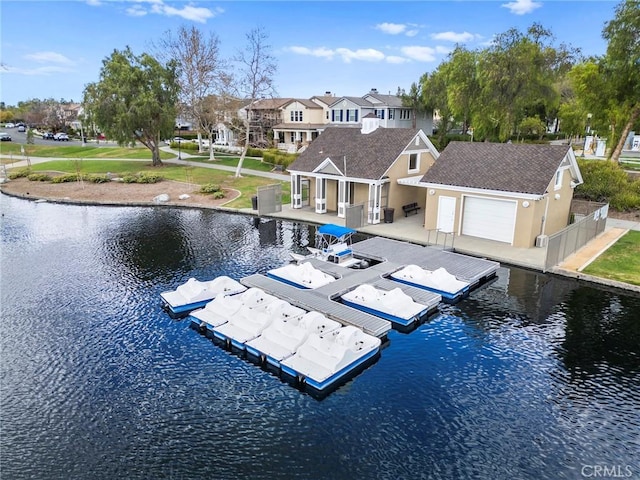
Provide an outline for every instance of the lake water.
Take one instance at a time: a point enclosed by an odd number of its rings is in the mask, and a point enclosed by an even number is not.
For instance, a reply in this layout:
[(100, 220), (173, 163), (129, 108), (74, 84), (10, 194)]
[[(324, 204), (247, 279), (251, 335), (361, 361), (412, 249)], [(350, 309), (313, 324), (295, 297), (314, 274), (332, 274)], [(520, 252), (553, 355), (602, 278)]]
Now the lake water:
[(455, 306), (447, 306), (410, 334), (391, 331), (388, 345), (376, 363), (321, 401), (299, 391), (272, 374), (219, 347), (181, 321), (172, 320), (160, 309), (159, 294), (193, 277), (205, 280), (224, 273), (237, 278), (284, 264), (290, 251), (303, 252), (315, 229), (304, 224), (200, 210), (69, 206), (30, 202), (0, 195), (1, 271), (0, 478), (5, 479), (235, 479), (239, 478), (366, 479), (499, 479), (592, 478), (614, 473), (621, 478), (640, 478), (640, 298), (584, 286), (574, 281), (515, 268), (500, 268), (497, 279)]

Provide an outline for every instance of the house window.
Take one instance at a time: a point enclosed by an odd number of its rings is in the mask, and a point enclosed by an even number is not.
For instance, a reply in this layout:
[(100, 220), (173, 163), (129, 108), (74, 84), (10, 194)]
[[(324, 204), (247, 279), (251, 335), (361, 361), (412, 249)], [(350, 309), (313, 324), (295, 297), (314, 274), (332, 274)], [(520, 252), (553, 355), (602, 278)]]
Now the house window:
[(292, 122), (302, 122), (303, 120), (303, 111), (291, 111), (290, 114), (290, 118)]
[(401, 111), (400, 109), (400, 119), (403, 120), (409, 120), (410, 118), (410, 110), (406, 109), (402, 109)]
[(393, 109), (389, 109), (389, 113), (388, 116), (389, 120), (393, 120), (394, 118), (394, 114), (395, 110)]
[(342, 122), (343, 120), (343, 110), (342, 110), (334, 109), (336, 110), (332, 110), (332, 121), (335, 122)]
[(374, 112), (375, 115), (379, 118), (383, 120), (384, 120), (385, 116), (385, 110), (383, 109), (375, 109)]
[(556, 171), (554, 189), (557, 190), (562, 188), (562, 184), (563, 170), (560, 170), (560, 169)]
[(291, 143), (295, 143), (295, 132), (291, 132), (290, 135), (290, 141)]
[(409, 172), (411, 172), (419, 170), (419, 161), (418, 154), (414, 153), (411, 153), (409, 157), (409, 164), (408, 168)]
[(356, 109), (348, 109), (347, 112), (347, 121), (350, 122), (357, 122), (358, 120), (358, 110)]
[(326, 120), (329, 120), (329, 112), (327, 109), (326, 114)]

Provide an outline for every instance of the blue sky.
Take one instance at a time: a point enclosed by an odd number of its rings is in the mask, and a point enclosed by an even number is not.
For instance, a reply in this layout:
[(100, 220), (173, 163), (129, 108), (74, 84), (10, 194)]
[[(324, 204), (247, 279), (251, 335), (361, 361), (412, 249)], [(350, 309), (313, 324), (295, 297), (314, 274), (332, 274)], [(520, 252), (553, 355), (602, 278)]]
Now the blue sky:
[(381, 93), (395, 93), (399, 86), (406, 89), (424, 73), (434, 71), (458, 41), (471, 49), (486, 46), (495, 35), (514, 27), (524, 32), (535, 21), (552, 31), (558, 41), (580, 48), (585, 55), (601, 55), (607, 47), (600, 34), (605, 22), (613, 18), (617, 1), (504, 0), (480, 1), (272, 1), (85, 0), (54, 1), (2, 0), (0, 4), (1, 53), (0, 60), (0, 100), (9, 106), (32, 98), (80, 101), (86, 84), (98, 80), (103, 60), (115, 50), (130, 46), (136, 55), (146, 51), (168, 31), (176, 32), (179, 27), (194, 25), (204, 33), (215, 32), (220, 37), (222, 54), (230, 57), (246, 44), (246, 32), (258, 26), (266, 31), (279, 68), (275, 80), (278, 96), (304, 98), (330, 91), (339, 96), (362, 96), (374, 87)]

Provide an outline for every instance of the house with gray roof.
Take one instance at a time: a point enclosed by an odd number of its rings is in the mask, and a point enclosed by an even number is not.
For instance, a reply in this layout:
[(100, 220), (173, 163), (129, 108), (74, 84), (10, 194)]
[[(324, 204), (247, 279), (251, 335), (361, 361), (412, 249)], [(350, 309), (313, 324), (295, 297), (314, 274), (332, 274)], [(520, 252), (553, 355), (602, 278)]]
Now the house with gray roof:
[(452, 142), (439, 154), (436, 162), (421, 176), (405, 177), (397, 181), (404, 186), (414, 185), (425, 189), (424, 229), (433, 229), (502, 242), (517, 247), (543, 246), (546, 237), (566, 227), (570, 222), (570, 209), (574, 188), (583, 182), (574, 153), (570, 147), (565, 145), (502, 144), (496, 143)]
[(402, 205), (416, 202), (424, 208), (424, 190), (416, 189), (414, 185), (404, 186), (397, 180), (407, 177), (422, 177), (434, 163), (438, 156), (437, 151), (424, 132), (418, 129), (396, 128), (380, 128), (380, 119), (371, 112), (361, 119), (361, 128), (329, 126), (312, 142), (288, 168), (291, 178), (291, 205), (293, 209), (309, 208), (320, 214), (335, 215), (340, 218), (345, 218), (347, 209), (356, 206), (362, 209), (366, 223), (373, 224), (380, 223), (383, 208), (401, 209)]

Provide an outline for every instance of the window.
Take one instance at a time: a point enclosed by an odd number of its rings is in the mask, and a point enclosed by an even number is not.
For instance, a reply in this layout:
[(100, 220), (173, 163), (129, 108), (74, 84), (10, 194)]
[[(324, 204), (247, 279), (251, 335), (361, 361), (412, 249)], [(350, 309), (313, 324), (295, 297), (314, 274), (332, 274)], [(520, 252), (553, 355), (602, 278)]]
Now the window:
[(334, 109), (333, 111), (332, 109), (332, 121), (335, 122), (342, 122), (343, 120), (343, 110)]
[(401, 109), (400, 112), (400, 120), (408, 120), (412, 117), (410, 117), (410, 112), (412, 112), (408, 109)]
[(385, 110), (383, 109), (375, 109), (374, 112), (375, 115), (379, 118), (384, 120), (385, 116)]
[(350, 122), (357, 122), (358, 120), (358, 110), (356, 109), (349, 109), (345, 112), (347, 112), (347, 121)]
[(555, 177), (555, 180), (554, 189), (557, 190), (561, 188), (562, 188), (562, 184), (563, 170), (559, 170), (561, 169), (557, 170)]
[(302, 122), (303, 120), (303, 111), (291, 111), (290, 114), (290, 118), (292, 122)]
[(291, 143), (295, 143), (295, 132), (291, 132), (290, 135), (290, 141)]
[(409, 157), (409, 166), (408, 168), (409, 172), (416, 171), (420, 168), (419, 167), (418, 154), (414, 153), (411, 153)]
[(394, 118), (395, 109), (389, 109), (389, 113), (388, 116), (389, 120), (393, 120)]

